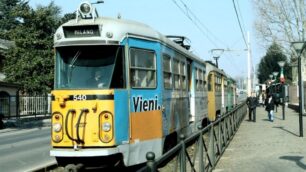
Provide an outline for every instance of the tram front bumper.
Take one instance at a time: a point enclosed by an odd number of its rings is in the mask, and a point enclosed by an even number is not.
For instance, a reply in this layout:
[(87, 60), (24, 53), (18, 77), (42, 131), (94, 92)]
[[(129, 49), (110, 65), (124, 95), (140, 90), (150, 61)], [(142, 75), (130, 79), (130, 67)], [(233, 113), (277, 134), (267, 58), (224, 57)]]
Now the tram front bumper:
[(50, 156), (61, 157), (89, 157), (102, 156), (106, 156), (113, 155), (119, 153), (120, 153), (118, 148), (100, 148), (82, 149), (72, 149), (64, 148), (66, 149), (60, 148), (61, 149), (56, 148), (52, 148), (54, 149), (50, 150)]

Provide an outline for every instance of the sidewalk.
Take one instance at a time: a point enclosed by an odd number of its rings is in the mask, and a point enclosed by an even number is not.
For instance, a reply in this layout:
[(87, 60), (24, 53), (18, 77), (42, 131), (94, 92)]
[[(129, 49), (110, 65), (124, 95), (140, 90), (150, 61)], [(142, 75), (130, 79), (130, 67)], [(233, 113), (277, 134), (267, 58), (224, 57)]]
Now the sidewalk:
[(278, 108), (278, 112), (275, 113), (273, 122), (268, 121), (267, 113), (263, 107), (258, 107), (257, 112), (256, 123), (248, 121), (248, 113), (246, 116), (235, 136), (219, 161), (213, 172), (302, 172), (306, 171), (306, 117), (303, 117), (304, 131), (303, 129), (304, 137), (299, 137), (299, 122), (298, 113), (286, 107), (285, 114), (285, 120), (282, 120), (282, 112), (281, 107)]

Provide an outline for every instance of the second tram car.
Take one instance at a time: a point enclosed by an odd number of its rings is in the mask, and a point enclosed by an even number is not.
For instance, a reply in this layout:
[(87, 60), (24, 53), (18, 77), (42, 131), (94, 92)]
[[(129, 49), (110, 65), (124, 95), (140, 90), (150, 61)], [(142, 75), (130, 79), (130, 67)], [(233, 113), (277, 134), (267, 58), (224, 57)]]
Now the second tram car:
[(206, 61), (206, 66), (207, 76), (206, 74), (207, 81), (208, 101), (208, 117), (209, 121), (214, 121), (224, 113), (225, 113), (224, 108), (225, 104), (225, 96), (227, 96), (227, 92), (226, 94), (224, 90), (224, 85), (226, 78), (226, 74), (220, 69), (215, 66), (216, 65), (209, 61)]

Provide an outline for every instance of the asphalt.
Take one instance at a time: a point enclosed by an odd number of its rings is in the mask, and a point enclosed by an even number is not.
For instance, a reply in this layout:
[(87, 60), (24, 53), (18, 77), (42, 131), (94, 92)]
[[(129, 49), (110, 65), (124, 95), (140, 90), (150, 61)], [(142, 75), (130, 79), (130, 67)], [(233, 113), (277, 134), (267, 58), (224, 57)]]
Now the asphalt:
[(282, 111), (280, 106), (275, 114), (274, 122), (268, 121), (267, 113), (263, 107), (257, 107), (257, 119), (255, 123), (248, 120), (248, 114), (245, 118), (236, 134), (216, 166), (213, 172), (306, 172), (306, 116), (303, 117), (303, 128), (304, 137), (300, 137), (299, 124), (299, 114), (293, 110), (288, 108), (285, 109), (285, 121), (282, 117)]
[(51, 125), (51, 121), (50, 117), (35, 117), (37, 118), (31, 117), (33, 118), (27, 118), (11, 119), (5, 120), (3, 121), (5, 126), (5, 128), (4, 129), (0, 129), (0, 135), (6, 134), (12, 132), (19, 132), (33, 130), (45, 127), (50, 127)]

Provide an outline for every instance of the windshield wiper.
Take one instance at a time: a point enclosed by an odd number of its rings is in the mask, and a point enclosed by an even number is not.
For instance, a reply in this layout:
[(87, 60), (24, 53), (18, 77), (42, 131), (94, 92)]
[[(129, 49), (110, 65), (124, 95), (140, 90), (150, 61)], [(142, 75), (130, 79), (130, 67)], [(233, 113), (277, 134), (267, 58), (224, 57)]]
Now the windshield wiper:
[(69, 77), (68, 80), (70, 84), (71, 82), (72, 76), (72, 72), (75, 66), (75, 62), (76, 62), (81, 53), (80, 49), (79, 51), (78, 49), (77, 53), (76, 53), (71, 61), (71, 63), (69, 65), (70, 70), (69, 71)]

